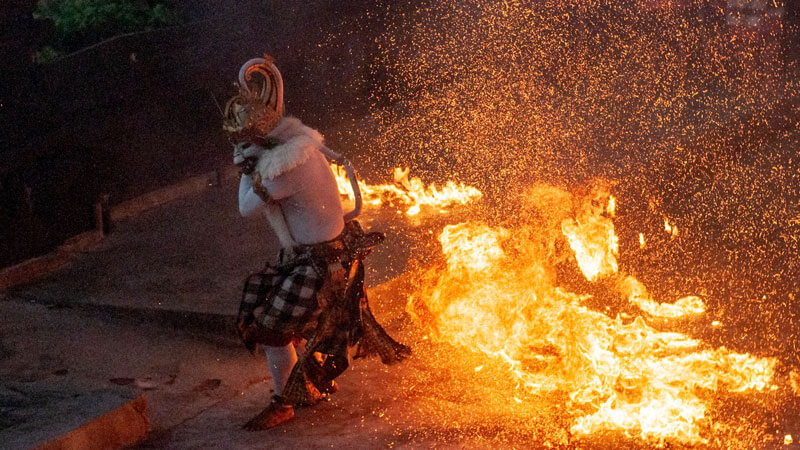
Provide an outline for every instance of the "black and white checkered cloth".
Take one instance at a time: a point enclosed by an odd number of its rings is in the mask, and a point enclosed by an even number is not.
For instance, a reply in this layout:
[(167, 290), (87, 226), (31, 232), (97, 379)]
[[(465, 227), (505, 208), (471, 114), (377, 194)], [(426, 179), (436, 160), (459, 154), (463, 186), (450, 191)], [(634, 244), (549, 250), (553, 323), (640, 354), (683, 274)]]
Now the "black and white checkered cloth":
[[(359, 314), (359, 299), (366, 296), (363, 287), (363, 267), (358, 270), (360, 283), (352, 305), (342, 305), (347, 276), (354, 260), (363, 258), (373, 246), (384, 240), (381, 233), (365, 233), (357, 221), (348, 221), (341, 235), (333, 240), (317, 244), (296, 246), (282, 251), (277, 265), (268, 265), (260, 272), (250, 275), (246, 280), (237, 318), (237, 327), (246, 347), (252, 351), (254, 343), (273, 345), (295, 338), (307, 339), (316, 331), (322, 312), (336, 305), (342, 310), (335, 313), (341, 326), (336, 335), (343, 338), (345, 354), (347, 347), (347, 342), (357, 340), (358, 328), (350, 325), (359, 321), (358, 317), (344, 317)], [(337, 343), (323, 346), (338, 349), (342, 346)]]
[(247, 325), (255, 323), (264, 330), (276, 334), (301, 336), (313, 331), (321, 309), (318, 304), (317, 293), (324, 284), (327, 267), (320, 267), (320, 261), (315, 261), (311, 254), (296, 254), (289, 257), (282, 256), (280, 265), (268, 266), (261, 272), (253, 274), (246, 280), (237, 320)]
[[(371, 249), (385, 238), (382, 233), (364, 233), (357, 221), (348, 221), (343, 232), (337, 239), (319, 244), (295, 247), (281, 255), (279, 266), (266, 266), (264, 271), (252, 275), (247, 279), (239, 311), (237, 325), (244, 344), (251, 352), (260, 344), (280, 346), (297, 337), (307, 339), (306, 352), (295, 365), (283, 393), (284, 400), (290, 403), (305, 404), (318, 400), (322, 392), (331, 387), (331, 382), (349, 366), (348, 348), (358, 346), (354, 358), (378, 355), (386, 365), (403, 360), (412, 350), (392, 339), (375, 319), (370, 309), (364, 284), (364, 267), (362, 262)], [(323, 360), (318, 360), (318, 355), (325, 355)]]

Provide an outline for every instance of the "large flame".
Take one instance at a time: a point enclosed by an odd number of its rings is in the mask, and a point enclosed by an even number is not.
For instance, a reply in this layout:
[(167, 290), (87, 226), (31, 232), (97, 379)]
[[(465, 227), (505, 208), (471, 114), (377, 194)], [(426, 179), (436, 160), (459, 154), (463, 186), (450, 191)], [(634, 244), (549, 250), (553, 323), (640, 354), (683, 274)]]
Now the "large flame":
[[(417, 177), (409, 178), (409, 169), (394, 168), (393, 184), (386, 184), (370, 185), (360, 180), (358, 182), (365, 205), (376, 207), (388, 205), (404, 209), (405, 214), (412, 216), (418, 215), (426, 207), (436, 211), (442, 211), (457, 205), (465, 205), (478, 200), (482, 197), (482, 193), (476, 188), (452, 181), (448, 181), (443, 187), (439, 188), (433, 184), (427, 186)], [(352, 189), (344, 167), (331, 163), (331, 168), (336, 178), (340, 194), (350, 200), (354, 197)]]
[(561, 226), (563, 232), (576, 256), (578, 265), (589, 281), (594, 281), (603, 276), (617, 272), (618, 240), (610, 217), (614, 217), (615, 201), (614, 197), (609, 197), (608, 204), (605, 208), (596, 201), (585, 202), (575, 218), (564, 219)]
[[(656, 330), (647, 321), (656, 316), (661, 322), (705, 311), (699, 297), (688, 297), (673, 303), (658, 303), (636, 278), (618, 273), (618, 248), (612, 220), (616, 201), (603, 188), (582, 199), (548, 186), (536, 187), (529, 202), (540, 219), (525, 225), (508, 228), (473, 222), (447, 226), (438, 237), (447, 263), (427, 273), (428, 281), (411, 296), (407, 310), (417, 322), (425, 326), (434, 338), (482, 352), (499, 364), (506, 364), (519, 383), (520, 396), (558, 391), (568, 393), (574, 419), (570, 430), (578, 435), (612, 430), (637, 433), (644, 439), (661, 444), (668, 440), (691, 444), (708, 442), (702, 431), (710, 419), (706, 417), (708, 394), (717, 391), (743, 392), (775, 389), (772, 380), (776, 360), (733, 352), (723, 348), (714, 349), (682, 333)], [(630, 320), (610, 316), (585, 306), (589, 296), (576, 294), (558, 285), (555, 267), (561, 260), (552, 239), (564, 239), (572, 250), (575, 261), (588, 280), (611, 279), (610, 287), (641, 309), (642, 315)]]

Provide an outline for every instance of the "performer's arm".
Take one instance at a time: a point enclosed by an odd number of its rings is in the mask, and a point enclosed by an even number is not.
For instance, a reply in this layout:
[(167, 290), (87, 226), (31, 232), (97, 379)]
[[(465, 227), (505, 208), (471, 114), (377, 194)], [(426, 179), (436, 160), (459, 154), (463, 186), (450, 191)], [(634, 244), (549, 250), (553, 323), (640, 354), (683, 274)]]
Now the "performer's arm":
[(247, 217), (264, 212), (265, 205), (261, 198), (253, 191), (252, 182), (252, 178), (248, 175), (242, 174), (239, 189), (239, 211), (242, 216)]

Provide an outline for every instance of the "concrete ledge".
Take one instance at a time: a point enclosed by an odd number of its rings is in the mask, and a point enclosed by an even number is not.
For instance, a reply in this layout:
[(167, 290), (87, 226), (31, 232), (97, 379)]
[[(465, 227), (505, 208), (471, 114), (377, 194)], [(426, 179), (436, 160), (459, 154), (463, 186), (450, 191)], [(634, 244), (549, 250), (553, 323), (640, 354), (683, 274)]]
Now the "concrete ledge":
[(69, 239), (54, 251), (45, 255), (27, 260), (19, 264), (0, 270), (0, 291), (16, 285), (25, 284), (48, 275), (64, 266), (70, 261), (72, 254), (91, 248), (101, 242), (104, 236), (101, 231), (94, 230), (80, 234)]
[(111, 449), (131, 445), (143, 439), (151, 428), (149, 411), (146, 398), (131, 388), (119, 386), (96, 388), (50, 380), (37, 380), (29, 382), (11, 382), (0, 380), (0, 420), (3, 426), (0, 430), (0, 449)]
[(116, 449), (131, 445), (143, 439), (150, 430), (150, 421), (146, 398), (142, 395), (110, 412), (88, 422), (76, 429), (36, 447), (41, 450)]
[(133, 217), (145, 211), (159, 206), (174, 200), (194, 194), (198, 193), (218, 183), (220, 178), (218, 172), (214, 171), (192, 177), (184, 181), (147, 193), (135, 198), (119, 204), (111, 208), (110, 216), (112, 223)]
[[(141, 307), (142, 308), (96, 303), (89, 303), (80, 298), (66, 295), (59, 298), (67, 307), (89, 314), (131, 324), (156, 324), (172, 330), (180, 330), (219, 345), (238, 347), (242, 345), (238, 337), (235, 325), (237, 315), (220, 313)], [(373, 311), (380, 320), (388, 321), (383, 325), (392, 325), (388, 322), (403, 319), (404, 315), (405, 302), (391, 302), (392, 297), (409, 295), (423, 271), (419, 269), (405, 273), (385, 282), (367, 288)], [(26, 303), (36, 303), (51, 306), (48, 302), (43, 302), (35, 296), (17, 292), (1, 298), (6, 301)]]
[[(204, 313), (202, 312), (147, 308), (133, 308), (129, 307), (86, 303), (78, 300), (74, 300), (69, 303), (71, 307), (89, 314), (110, 318), (121, 322), (133, 324), (157, 324), (165, 328), (173, 330), (181, 330), (219, 345), (239, 347), (241, 343), (238, 337), (235, 325), (237, 316), (233, 314)], [(23, 297), (9, 300), (27, 301)], [(33, 299), (27, 299), (28, 303)]]
[(236, 314), (228, 314), (142, 307), (141, 308), (97, 303), (88, 303), (83, 299), (66, 295), (60, 298), (58, 303), (43, 302), (35, 296), (23, 293), (15, 292), (0, 297), (0, 301), (16, 302), (28, 304), (34, 303), (49, 307), (66, 307), (93, 316), (101, 317), (132, 325), (145, 324), (155, 324), (173, 330), (180, 330), (219, 345), (230, 346), (241, 346), (235, 325), (236, 321)]
[[(109, 214), (111, 223), (128, 219), (136, 216), (148, 210), (178, 199), (200, 193), (209, 187), (237, 178), (239, 171), (235, 166), (231, 166), (196, 176), (183, 181), (145, 194), (112, 207)], [(57, 271), (70, 261), (72, 253), (85, 250), (101, 242), (103, 237), (101, 224), (98, 229), (80, 234), (69, 239), (55, 250), (45, 255), (27, 260), (13, 266), (0, 269), (0, 292), (13, 286), (29, 283)]]

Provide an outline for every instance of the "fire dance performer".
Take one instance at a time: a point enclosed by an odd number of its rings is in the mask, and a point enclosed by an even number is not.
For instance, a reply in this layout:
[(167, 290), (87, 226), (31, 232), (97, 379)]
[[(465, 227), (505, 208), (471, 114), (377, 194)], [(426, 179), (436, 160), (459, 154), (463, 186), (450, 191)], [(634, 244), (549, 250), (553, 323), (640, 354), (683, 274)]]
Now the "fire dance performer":
[[(243, 427), (250, 430), (263, 430), (280, 424), (294, 417), (293, 405), (311, 405), (336, 391), (335, 378), (348, 367), (348, 347), (357, 346), (355, 358), (378, 353), (384, 363), (390, 364), (401, 360), (411, 352), (409, 348), (392, 340), (374, 318), (367, 302), (362, 260), (375, 244), (384, 239), (381, 233), (365, 233), (355, 219), (360, 209), (361, 201), (354, 171), (348, 161), (326, 147), (320, 134), (296, 118), (284, 116), (282, 77), (270, 57), (249, 60), (239, 71), (239, 93), (227, 102), (222, 126), (235, 144), (233, 161), (240, 169), (239, 209), (243, 217), (265, 214), (280, 242), (279, 262), (249, 277), (246, 283), (237, 321), (238, 333), (251, 353), (259, 344), (263, 344), (276, 391), (270, 404)], [(356, 208), (344, 216), (337, 185), (326, 156), (344, 164), (356, 195)], [(294, 345), (307, 340), (299, 356)]]

